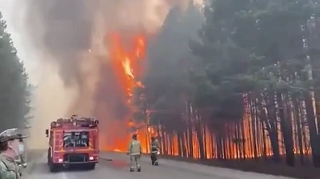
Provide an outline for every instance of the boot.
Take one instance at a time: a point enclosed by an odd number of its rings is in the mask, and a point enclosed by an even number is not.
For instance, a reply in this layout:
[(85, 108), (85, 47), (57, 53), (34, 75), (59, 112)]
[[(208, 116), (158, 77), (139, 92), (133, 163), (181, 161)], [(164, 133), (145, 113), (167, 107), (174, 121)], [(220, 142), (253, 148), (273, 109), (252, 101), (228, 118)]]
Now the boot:
[(153, 166), (154, 164), (154, 160), (152, 154), (150, 157), (152, 164)]

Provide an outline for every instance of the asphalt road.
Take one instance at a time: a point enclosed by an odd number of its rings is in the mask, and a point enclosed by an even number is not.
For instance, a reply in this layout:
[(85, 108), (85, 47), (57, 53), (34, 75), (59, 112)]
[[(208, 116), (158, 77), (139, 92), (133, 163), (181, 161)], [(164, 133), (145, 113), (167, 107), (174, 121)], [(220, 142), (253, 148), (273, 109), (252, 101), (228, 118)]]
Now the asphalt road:
[(142, 168), (142, 172), (129, 172), (129, 159), (125, 154), (119, 153), (101, 153), (100, 160), (95, 170), (90, 171), (78, 170), (67, 170), (56, 173), (50, 173), (46, 164), (46, 157), (44, 154), (35, 164), (32, 171), (29, 175), (22, 176), (25, 179), (109, 179), (159, 179), (172, 179), (176, 178), (191, 179), (201, 178), (202, 179), (277, 179), (291, 179), (287, 177), (282, 177), (253, 173), (245, 172), (228, 169), (206, 166), (169, 160), (159, 160), (160, 164), (159, 166), (152, 166), (148, 157), (142, 157), (141, 162)]

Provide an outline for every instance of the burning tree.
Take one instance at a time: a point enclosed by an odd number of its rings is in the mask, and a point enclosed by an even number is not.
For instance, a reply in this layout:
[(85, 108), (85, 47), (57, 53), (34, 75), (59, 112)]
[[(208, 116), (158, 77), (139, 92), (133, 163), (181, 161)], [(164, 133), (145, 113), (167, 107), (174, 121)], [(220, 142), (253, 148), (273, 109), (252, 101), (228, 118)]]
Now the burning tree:
[[(122, 126), (124, 130), (130, 130), (129, 134), (136, 133), (136, 132), (144, 134), (139, 136), (143, 142), (147, 142), (145, 135), (145, 120), (142, 124), (133, 120), (132, 117), (134, 113), (134, 107), (132, 103), (133, 97), (133, 91), (135, 87), (141, 86), (141, 82), (137, 79), (142, 76), (142, 67), (143, 61), (145, 57), (146, 45), (146, 41), (144, 35), (138, 34), (126, 36), (119, 33), (114, 32), (107, 35), (106, 40), (107, 47), (109, 52), (110, 60), (111, 65), (117, 81), (115, 84), (119, 86), (122, 93), (125, 94), (122, 102), (128, 105), (129, 111), (125, 117), (124, 116), (125, 120), (118, 127)], [(114, 149), (123, 151), (127, 149), (127, 143), (129, 139), (129, 135), (126, 135), (121, 138), (117, 138), (118, 142), (115, 142)], [(146, 149), (146, 146), (143, 148)]]
[[(319, 48), (314, 39), (318, 39), (318, 18), (316, 13), (319, 9), (319, 3), (309, 3), (309, 1), (285, 1), (280, 4), (276, 1), (255, 1), (217, 0), (210, 3), (205, 10), (205, 22), (198, 34), (200, 40), (190, 41), (189, 45), (195, 58), (186, 51), (180, 53), (172, 49), (182, 48), (186, 44), (185, 40), (193, 36), (185, 32), (186, 26), (190, 28), (196, 11), (188, 11), (185, 16), (181, 16), (177, 9), (173, 9), (159, 35), (159, 40), (150, 51), (149, 71), (143, 81), (145, 87), (142, 91), (146, 96), (148, 107), (153, 113), (150, 118), (157, 131), (162, 144), (164, 154), (179, 155), (198, 158), (241, 159), (253, 158), (255, 159), (272, 157), (275, 162), (280, 162), (284, 154), (287, 165), (295, 166), (295, 155), (299, 154), (301, 163), (305, 161), (304, 155), (312, 154), (314, 166), (319, 167), (319, 129), (317, 116), (318, 110), (318, 84), (317, 69), (319, 65)], [(184, 37), (178, 35), (173, 29), (180, 29)], [(178, 59), (184, 59), (182, 63), (188, 63), (187, 69)], [(152, 55), (152, 50), (157, 51), (160, 55)], [(174, 48), (168, 46), (174, 43), (173, 38), (176, 43)]]

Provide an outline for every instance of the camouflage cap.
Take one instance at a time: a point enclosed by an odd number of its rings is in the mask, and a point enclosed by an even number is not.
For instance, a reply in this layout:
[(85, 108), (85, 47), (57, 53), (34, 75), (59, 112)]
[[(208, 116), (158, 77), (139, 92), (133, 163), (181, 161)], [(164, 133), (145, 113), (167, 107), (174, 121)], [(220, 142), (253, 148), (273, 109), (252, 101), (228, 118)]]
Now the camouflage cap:
[(19, 129), (15, 128), (10, 128), (12, 129), (7, 129), (0, 133), (0, 142), (5, 142), (10, 140), (19, 139), (23, 139), (27, 137), (28, 136), (24, 135), (23, 134)]

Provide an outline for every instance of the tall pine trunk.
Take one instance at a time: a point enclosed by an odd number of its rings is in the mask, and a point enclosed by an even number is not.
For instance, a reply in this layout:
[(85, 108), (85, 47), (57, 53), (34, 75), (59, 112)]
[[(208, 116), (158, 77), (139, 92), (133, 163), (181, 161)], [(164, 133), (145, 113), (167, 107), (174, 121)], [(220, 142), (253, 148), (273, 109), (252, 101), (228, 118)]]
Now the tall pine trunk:
[(286, 154), (286, 164), (289, 166), (294, 166), (295, 164), (295, 158), (293, 148), (293, 140), (292, 123), (291, 121), (286, 114), (289, 114), (284, 110), (287, 109), (284, 104), (282, 95), (278, 91), (277, 96), (277, 98), (279, 114), (280, 122), (280, 126), (283, 136)]
[(275, 163), (279, 163), (281, 160), (280, 161), (279, 143), (277, 127), (276, 113), (275, 108), (274, 94), (272, 93), (270, 94), (269, 92), (270, 96), (268, 98), (267, 96), (265, 100), (266, 104), (267, 114), (266, 114), (265, 110), (262, 106), (262, 100), (260, 100), (260, 106), (259, 104), (261, 114), (261, 118), (265, 125), (265, 128), (268, 132), (271, 145), (273, 154), (273, 160)]
[(317, 130), (315, 117), (311, 94), (308, 92), (304, 92), (305, 102), (306, 107), (307, 121), (309, 129), (310, 140), (311, 144), (312, 152), (313, 163), (314, 167), (319, 168), (320, 168), (320, 142), (318, 132)]
[(303, 164), (304, 162), (304, 157), (303, 146), (303, 142), (302, 135), (303, 137), (302, 129), (302, 125), (301, 118), (299, 114), (300, 114), (300, 101), (295, 97), (291, 100), (293, 100), (294, 111), (294, 115), (296, 122), (297, 133), (299, 150), (300, 157), (299, 155), (300, 163)]

